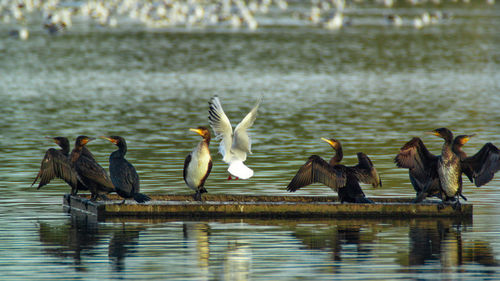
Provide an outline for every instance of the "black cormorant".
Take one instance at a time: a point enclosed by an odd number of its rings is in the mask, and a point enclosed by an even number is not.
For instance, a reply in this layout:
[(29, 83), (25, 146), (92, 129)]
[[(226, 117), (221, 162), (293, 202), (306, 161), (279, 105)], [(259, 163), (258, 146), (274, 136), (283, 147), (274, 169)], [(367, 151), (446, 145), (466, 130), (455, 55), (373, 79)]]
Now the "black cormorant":
[(122, 204), (129, 198), (133, 198), (136, 202), (141, 203), (151, 200), (149, 196), (139, 193), (140, 189), (139, 177), (133, 165), (124, 158), (127, 151), (127, 145), (125, 139), (119, 136), (108, 136), (110, 137), (100, 136), (109, 141), (117, 146), (118, 150), (112, 152), (109, 158), (110, 163), (109, 168), (111, 180), (115, 188), (117, 194), (124, 198)]
[(195, 191), (194, 199), (200, 201), (201, 201), (201, 194), (207, 192), (204, 186), (204, 184), (211, 171), (212, 165), (212, 161), (209, 148), (211, 137), (210, 131), (205, 127), (201, 126), (196, 129), (190, 129), (188, 130), (198, 133), (203, 138), (193, 150), (185, 159), (183, 171), (183, 177), (188, 187)]
[(441, 186), (441, 197), (443, 201), (447, 201), (451, 200), (455, 202), (454, 198), (456, 198), (455, 206), (460, 207), (459, 196), (462, 192), (462, 173), (460, 161), (460, 157), (453, 151), (453, 134), (448, 128), (439, 128), (429, 132), (429, 133), (444, 139), (444, 143), (442, 147), (441, 155), (438, 159), (438, 163), (437, 170)]
[(51, 139), (62, 148), (59, 150), (52, 148), (47, 150), (41, 164), (40, 170), (32, 184), (32, 187), (39, 178), (40, 180), (37, 190), (39, 189), (47, 184), (56, 177), (64, 180), (67, 184), (71, 186), (71, 194), (76, 195), (79, 190), (89, 190), (79, 179), (76, 172), (71, 165), (69, 154), (70, 147), (68, 139), (65, 137), (48, 138)]
[(79, 136), (75, 142), (75, 146), (70, 155), (70, 160), (79, 177), (86, 186), (89, 187), (91, 194), (91, 200), (94, 201), (99, 197), (106, 198), (106, 194), (115, 190), (114, 186), (110, 178), (104, 168), (98, 164), (96, 160), (88, 155), (85, 150), (85, 145), (90, 141), (96, 139), (86, 136)]
[(439, 156), (430, 153), (420, 138), (414, 137), (401, 148), (394, 160), (398, 168), (409, 168), (409, 178), (416, 192), (416, 199), (413, 201), (416, 203), (420, 202), (429, 196), (438, 196), (441, 190), (438, 172), (438, 162)]
[(376, 170), (368, 156), (362, 152), (357, 153), (358, 163), (356, 166), (345, 166), (340, 163), (343, 157), (342, 147), (339, 141), (332, 139), (321, 139), (325, 141), (337, 152), (328, 163), (320, 157), (316, 155), (310, 156), (308, 160), (299, 170), (286, 189), (290, 192), (294, 192), (300, 188), (317, 182), (325, 184), (338, 193), (339, 198), (341, 202), (366, 203), (374, 203), (366, 198), (359, 184), (361, 182), (371, 184), (374, 188), (382, 184), (379, 176)]

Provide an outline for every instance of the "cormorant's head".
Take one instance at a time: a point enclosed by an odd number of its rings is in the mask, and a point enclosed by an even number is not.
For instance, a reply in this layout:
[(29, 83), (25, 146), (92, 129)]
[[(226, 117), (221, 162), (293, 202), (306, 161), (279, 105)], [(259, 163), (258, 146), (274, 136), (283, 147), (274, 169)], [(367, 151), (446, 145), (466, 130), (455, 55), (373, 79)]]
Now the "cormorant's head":
[(462, 146), (469, 141), (469, 139), (475, 135), (476, 134), (471, 134), (473, 135), (461, 135), (457, 136), (454, 140), (454, 145), (457, 145)]
[(188, 130), (198, 133), (203, 139), (207, 139), (209, 140), (211, 136), (210, 132), (208, 128), (203, 126), (199, 126), (199, 127), (195, 129), (191, 128)]
[(340, 146), (340, 142), (335, 139), (332, 138), (332, 139), (321, 138), (321, 139), (329, 144), (334, 150), (338, 150), (338, 149)]
[(69, 146), (69, 142), (67, 138), (65, 137), (45, 137), (52, 140), (53, 142), (62, 147), (65, 146)]
[(449, 129), (442, 127), (444, 128), (439, 128), (429, 132), (428, 133), (442, 138), (446, 140), (447, 141), (451, 142), (453, 138), (453, 134)]
[(107, 137), (105, 136), (101, 136), (99, 137), (107, 140), (116, 145), (123, 144), (125, 143), (125, 139), (119, 136), (111, 136)]
[(95, 140), (95, 138), (82, 135), (80, 136), (78, 136), (75, 142), (75, 146), (83, 146), (87, 144), (89, 142), (93, 140)]

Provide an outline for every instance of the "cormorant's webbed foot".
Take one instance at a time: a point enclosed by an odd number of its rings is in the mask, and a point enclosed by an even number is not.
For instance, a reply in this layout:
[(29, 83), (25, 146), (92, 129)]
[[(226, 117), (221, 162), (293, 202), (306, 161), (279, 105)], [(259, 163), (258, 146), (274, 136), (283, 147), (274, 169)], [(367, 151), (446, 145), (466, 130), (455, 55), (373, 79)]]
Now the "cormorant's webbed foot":
[(196, 201), (202, 201), (202, 193), (199, 191), (198, 191), (193, 195), (193, 199)]
[(419, 203), (423, 201), (428, 195), (428, 194), (429, 193), (421, 191), (423, 192), (418, 193), (416, 198), (413, 201), (412, 199), (412, 203)]
[(374, 203), (373, 201), (363, 196), (359, 196), (361, 197), (356, 197), (355, 199), (355, 203), (366, 203), (370, 204)]
[(456, 202), (452, 205), (453, 209), (456, 211), (460, 211), (461, 209), (461, 204), (459, 199), (457, 198)]

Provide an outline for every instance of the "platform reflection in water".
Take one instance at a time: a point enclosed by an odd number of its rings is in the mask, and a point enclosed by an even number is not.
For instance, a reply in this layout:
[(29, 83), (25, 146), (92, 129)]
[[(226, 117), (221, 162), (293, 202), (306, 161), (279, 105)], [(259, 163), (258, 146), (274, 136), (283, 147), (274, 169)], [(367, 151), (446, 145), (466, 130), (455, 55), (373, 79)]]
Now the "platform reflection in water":
[(379, 270), (392, 270), (402, 274), (425, 273), (425, 264), (433, 264), (439, 266), (442, 272), (453, 272), (458, 265), (479, 264), (485, 266), (483, 271), (488, 272), (488, 267), (499, 265), (488, 241), (476, 240), (464, 242), (461, 236), (467, 233), (473, 221), (447, 218), (433, 219), (384, 220), (365, 219), (361, 220), (326, 219), (312, 220), (301, 219), (287, 220), (234, 219), (193, 221), (159, 220), (131, 220), (115, 219), (107, 223), (97, 223), (94, 216), (73, 216), (60, 226), (45, 222), (39, 224), (39, 237), (47, 254), (72, 262), (76, 272), (91, 269), (98, 272), (111, 263), (114, 274), (126, 271), (128, 276), (136, 273), (135, 267), (146, 269), (151, 276), (171, 278), (182, 276), (192, 278), (236, 280), (249, 280), (256, 276), (298, 276), (313, 272), (317, 274), (350, 274), (360, 270), (356, 265), (369, 264), (378, 265)]

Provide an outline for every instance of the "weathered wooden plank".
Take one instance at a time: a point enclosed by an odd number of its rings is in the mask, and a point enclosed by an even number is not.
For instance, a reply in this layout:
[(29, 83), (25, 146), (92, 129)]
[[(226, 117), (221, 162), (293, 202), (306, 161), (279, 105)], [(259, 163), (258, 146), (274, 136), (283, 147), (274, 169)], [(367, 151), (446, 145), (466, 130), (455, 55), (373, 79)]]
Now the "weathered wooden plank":
[(240, 195), (204, 195), (204, 202), (194, 201), (190, 195), (167, 195), (151, 196), (152, 200), (144, 204), (139, 204), (132, 200), (128, 200), (123, 204), (119, 204), (122, 200), (115, 196), (111, 196), (109, 201), (92, 202), (86, 197), (65, 195), (63, 202), (66, 210), (80, 212), (96, 216), (100, 220), (113, 217), (160, 218), (183, 218), (187, 217), (204, 218), (335, 218), (399, 218), (432, 217), (451, 217), (472, 218), (473, 206), (469, 204), (462, 204), (461, 210), (456, 210), (448, 205), (444, 206), (436, 200), (417, 204), (411, 203), (412, 198), (372, 198), (375, 204), (340, 204), (335, 197), (313, 196), (262, 196)]

